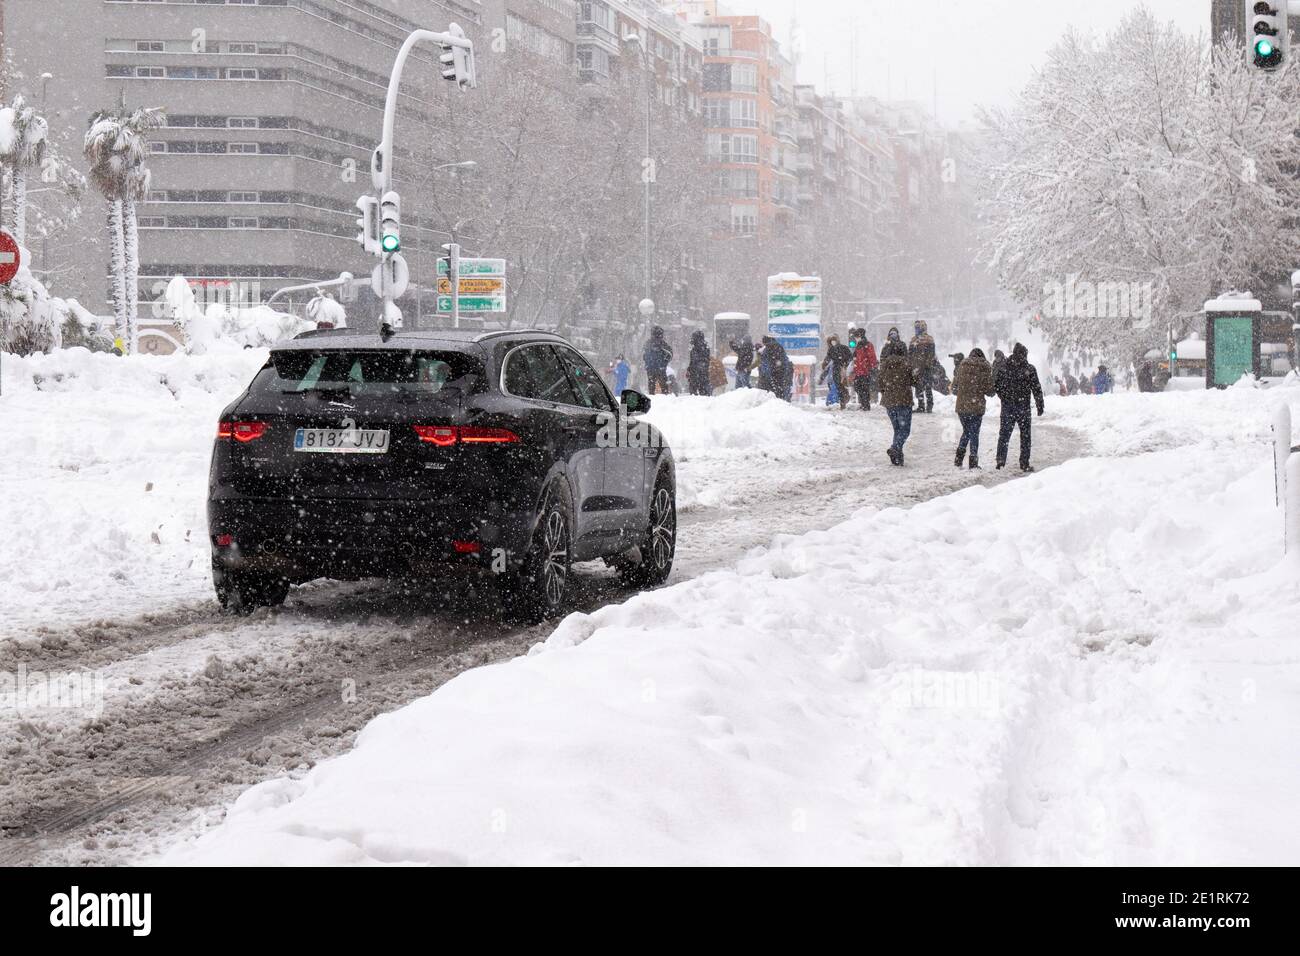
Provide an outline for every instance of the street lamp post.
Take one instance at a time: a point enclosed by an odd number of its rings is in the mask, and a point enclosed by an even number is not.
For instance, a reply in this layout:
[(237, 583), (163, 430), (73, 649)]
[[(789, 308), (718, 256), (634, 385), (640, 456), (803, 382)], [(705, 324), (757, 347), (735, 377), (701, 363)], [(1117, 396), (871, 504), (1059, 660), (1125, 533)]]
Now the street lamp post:
[(652, 242), (651, 235), (652, 187), (655, 171), (653, 165), (644, 165), (652, 162), (651, 149), (651, 135), (654, 76), (653, 64), (649, 47), (643, 38), (637, 33), (626, 33), (623, 38), (625, 43), (638, 45), (642, 51), (644, 63), (645, 105), (645, 147), (642, 176), (644, 187), (645, 272), (644, 279), (644, 292), (646, 300), (653, 297), (652, 267)]

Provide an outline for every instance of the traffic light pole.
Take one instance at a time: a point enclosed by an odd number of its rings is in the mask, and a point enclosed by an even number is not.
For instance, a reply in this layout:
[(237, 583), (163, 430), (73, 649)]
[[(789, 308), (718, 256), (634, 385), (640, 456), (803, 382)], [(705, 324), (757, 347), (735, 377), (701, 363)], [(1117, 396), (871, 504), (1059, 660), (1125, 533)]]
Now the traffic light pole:
[[(475, 85), (473, 58), (473, 44), (458, 25), (453, 23), (445, 33), (417, 29), (409, 34), (399, 50), (393, 66), (387, 91), (381, 141), (373, 154), (371, 174), (372, 184), (378, 196), (386, 198), (393, 192), (393, 141), (401, 79), (406, 62), (412, 50), (421, 43), (433, 44), (447, 50), (462, 51), (467, 55), (467, 76), (462, 78), (457, 71), (455, 78), (461, 88)], [(380, 327), (401, 328), (401, 313), (394, 300), (401, 293), (394, 290), (393, 278), (400, 271), (392, 266), (392, 260), (400, 254), (396, 251), (384, 252), (380, 270), (383, 305)], [(452, 78), (445, 71), (444, 77)]]

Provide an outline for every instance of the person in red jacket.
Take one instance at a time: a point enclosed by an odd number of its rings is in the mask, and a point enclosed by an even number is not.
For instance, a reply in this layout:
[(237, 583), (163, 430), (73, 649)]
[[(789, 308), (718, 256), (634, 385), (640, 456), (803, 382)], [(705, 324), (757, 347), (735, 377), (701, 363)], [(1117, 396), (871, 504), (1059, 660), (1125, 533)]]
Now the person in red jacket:
[(871, 391), (871, 378), (879, 364), (874, 347), (867, 339), (865, 329), (856, 329), (851, 334), (851, 345), (853, 349), (853, 363), (852, 374), (853, 384), (863, 411), (870, 411)]

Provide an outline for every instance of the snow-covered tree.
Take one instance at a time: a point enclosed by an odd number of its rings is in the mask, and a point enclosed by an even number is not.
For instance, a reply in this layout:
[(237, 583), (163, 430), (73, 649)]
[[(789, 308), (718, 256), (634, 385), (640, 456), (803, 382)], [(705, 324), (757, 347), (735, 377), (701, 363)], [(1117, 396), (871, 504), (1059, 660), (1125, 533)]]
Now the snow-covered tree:
[(90, 165), (90, 178), (109, 203), (108, 225), (111, 250), (112, 287), (111, 292), (118, 334), (128, 353), (136, 351), (138, 332), (138, 235), (136, 221), (136, 203), (144, 199), (149, 187), (150, 173), (147, 167), (147, 132), (163, 125), (166, 119), (159, 109), (141, 108), (128, 113), (124, 109), (96, 114), (85, 137), (84, 150)]
[(16, 96), (11, 104), (0, 109), (0, 163), (7, 174), (8, 192), (4, 204), (4, 224), (20, 245), (26, 244), (27, 224), (27, 179), (29, 170), (42, 164), (47, 146), (48, 124), (33, 108), (26, 105), (23, 96)]
[[(1045, 331), (1062, 347), (1088, 350), (1126, 361), (1165, 339), (1170, 329), (1181, 338), (1204, 301), (1225, 288), (1247, 286), (1254, 275), (1294, 264), (1269, 261), (1278, 249), (1295, 249), (1300, 184), (1294, 174), (1295, 124), (1300, 93), (1294, 72), (1267, 75), (1248, 66), (1234, 44), (1214, 49), (1139, 7), (1101, 40), (1068, 31), (1011, 110), (986, 115), (994, 144), (982, 214), (989, 227), (986, 251), (1004, 286), (1032, 310), (1042, 311)], [(1103, 296), (1114, 306), (1121, 292), (1143, 304), (1125, 317), (1101, 309)], [(1059, 289), (1068, 289), (1074, 309), (1060, 309)]]

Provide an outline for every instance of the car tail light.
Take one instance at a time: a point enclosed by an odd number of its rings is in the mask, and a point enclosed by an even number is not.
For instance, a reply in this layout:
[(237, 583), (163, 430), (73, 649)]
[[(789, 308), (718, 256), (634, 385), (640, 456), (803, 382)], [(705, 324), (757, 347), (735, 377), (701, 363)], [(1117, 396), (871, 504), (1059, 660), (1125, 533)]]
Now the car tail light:
[(467, 444), (484, 444), (517, 443), (520, 439), (517, 434), (506, 429), (474, 427), (432, 426), (413, 426), (414, 430), (421, 441), (443, 447), (451, 446), (458, 443)]
[(459, 439), (462, 443), (471, 444), (517, 443), (521, 440), (515, 433), (506, 429), (473, 427), (461, 427), (459, 431)]
[(481, 546), (479, 542), (471, 541), (459, 541), (453, 541), (453, 549), (458, 554), (478, 554), (481, 550)]
[(453, 445), (457, 440), (457, 428), (448, 426), (417, 426), (413, 427), (420, 441), (442, 447)]
[(228, 533), (215, 536), (215, 544), (219, 547), (231, 547), (234, 543), (233, 535)]
[(268, 426), (266, 422), (230, 422), (226, 421), (218, 423), (217, 440), (233, 439), (242, 443), (247, 443), (262, 437), (267, 430)]

